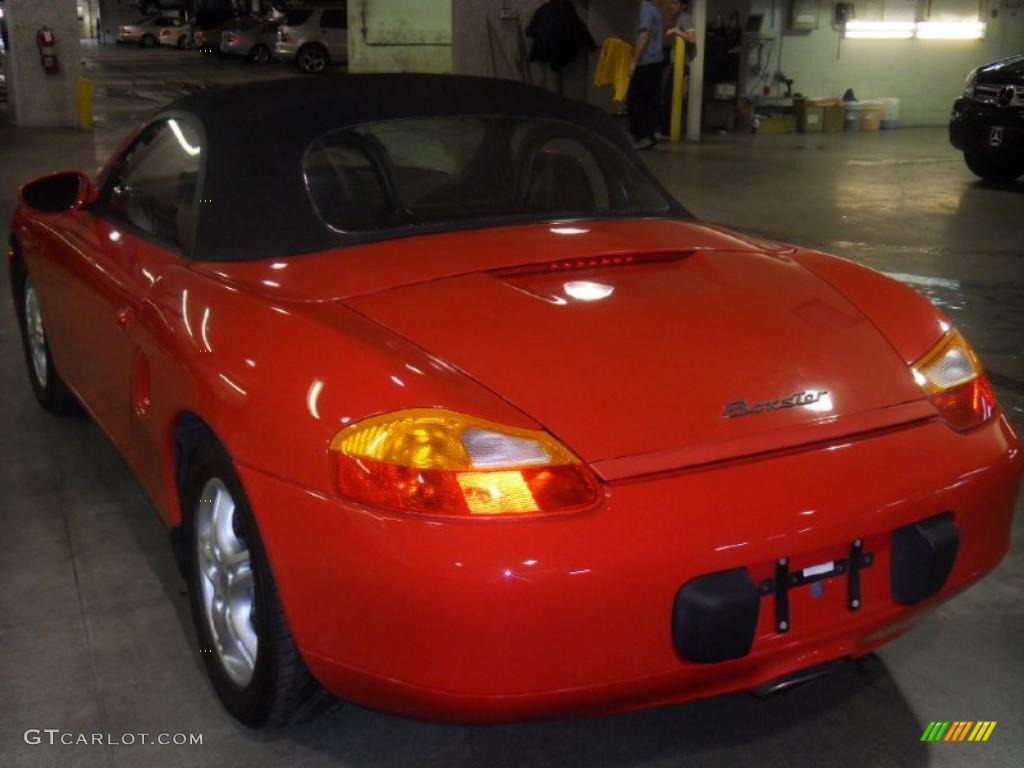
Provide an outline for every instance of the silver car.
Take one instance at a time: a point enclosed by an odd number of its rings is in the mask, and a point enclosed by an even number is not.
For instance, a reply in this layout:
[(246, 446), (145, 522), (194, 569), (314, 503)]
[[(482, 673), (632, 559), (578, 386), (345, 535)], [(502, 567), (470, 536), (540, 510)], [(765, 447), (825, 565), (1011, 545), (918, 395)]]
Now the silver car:
[(300, 70), (306, 73), (321, 73), (329, 63), (346, 63), (348, 56), (348, 20), (347, 3), (340, 2), (329, 5), (313, 5), (289, 10), (279, 28), (274, 53), (274, 58), (285, 61), (294, 61)]
[(268, 63), (271, 59), (273, 49), (277, 41), (279, 22), (249, 18), (238, 20), (236, 24), (226, 25), (220, 32), (220, 52), (225, 55), (243, 56), (252, 62), (258, 64)]
[(118, 43), (134, 43), (149, 48), (162, 44), (183, 48), (187, 41), (187, 30), (182, 19), (173, 17), (150, 17), (131, 24), (121, 26), (118, 35)]

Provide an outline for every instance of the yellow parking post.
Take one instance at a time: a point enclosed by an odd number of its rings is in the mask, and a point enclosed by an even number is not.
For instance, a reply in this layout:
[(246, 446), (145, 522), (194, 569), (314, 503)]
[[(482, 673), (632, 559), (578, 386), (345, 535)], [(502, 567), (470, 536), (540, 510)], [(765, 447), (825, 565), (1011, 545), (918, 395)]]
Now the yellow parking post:
[(671, 105), (670, 137), (673, 142), (680, 142), (682, 135), (682, 108), (685, 91), (685, 53), (686, 41), (681, 37), (676, 37), (675, 41), (673, 69), (673, 81)]
[(93, 93), (93, 85), (92, 81), (86, 78), (80, 77), (76, 79), (76, 90), (79, 127), (83, 130), (91, 130), (93, 127), (93, 111), (92, 107)]

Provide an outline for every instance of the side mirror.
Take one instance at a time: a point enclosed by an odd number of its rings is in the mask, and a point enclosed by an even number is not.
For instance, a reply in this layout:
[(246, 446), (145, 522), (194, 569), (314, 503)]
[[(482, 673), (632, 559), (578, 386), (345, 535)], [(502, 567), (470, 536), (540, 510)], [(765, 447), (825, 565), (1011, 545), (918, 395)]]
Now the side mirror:
[(93, 201), (93, 189), (89, 178), (81, 171), (65, 171), (47, 175), (24, 184), (19, 191), (19, 198), (25, 205), (37, 211), (48, 213), (56, 213), (78, 209)]

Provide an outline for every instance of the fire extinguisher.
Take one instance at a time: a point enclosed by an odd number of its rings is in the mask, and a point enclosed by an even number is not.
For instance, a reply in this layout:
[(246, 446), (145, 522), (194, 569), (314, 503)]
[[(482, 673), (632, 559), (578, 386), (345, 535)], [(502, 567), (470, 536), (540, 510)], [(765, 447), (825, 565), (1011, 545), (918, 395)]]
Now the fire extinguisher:
[(53, 30), (47, 27), (44, 27), (37, 31), (36, 38), (36, 43), (39, 50), (42, 68), (47, 75), (54, 75), (59, 74), (59, 63), (56, 48), (56, 39)]

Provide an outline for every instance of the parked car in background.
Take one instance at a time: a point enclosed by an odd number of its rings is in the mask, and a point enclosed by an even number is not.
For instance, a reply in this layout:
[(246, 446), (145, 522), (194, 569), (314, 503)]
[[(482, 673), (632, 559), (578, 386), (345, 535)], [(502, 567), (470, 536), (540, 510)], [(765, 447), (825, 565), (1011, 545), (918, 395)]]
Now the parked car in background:
[(230, 56), (243, 56), (253, 63), (262, 64), (270, 62), (277, 39), (279, 22), (252, 18), (240, 19), (237, 24), (229, 25), (223, 28), (220, 33), (220, 53)]
[(160, 16), (142, 19), (132, 24), (122, 25), (119, 30), (118, 43), (134, 43), (149, 48), (154, 47), (161, 42), (165, 31), (168, 31), (167, 38), (173, 36), (176, 45), (178, 35), (184, 36), (186, 32), (183, 20), (175, 17)]
[(1010, 182), (1024, 174), (1024, 53), (978, 67), (968, 75), (963, 95), (954, 103), (949, 130), (951, 144), (963, 152), (966, 164), (973, 173), (985, 180), (996, 182)]
[(327, 65), (333, 63), (346, 63), (348, 56), (348, 33), (347, 4), (343, 3), (329, 6), (311, 6), (288, 10), (279, 30), (273, 58), (284, 61), (294, 61), (301, 71), (312, 74), (323, 72)]
[(195, 49), (206, 55), (219, 54), (221, 34), (224, 30), (233, 27), (241, 20), (237, 17), (229, 17), (210, 22), (199, 21), (194, 25), (193, 42)]
[(189, 46), (191, 33), (190, 26), (188, 23), (175, 19), (179, 24), (164, 27), (160, 29), (158, 41), (161, 46), (167, 46), (176, 48), (182, 50)]

